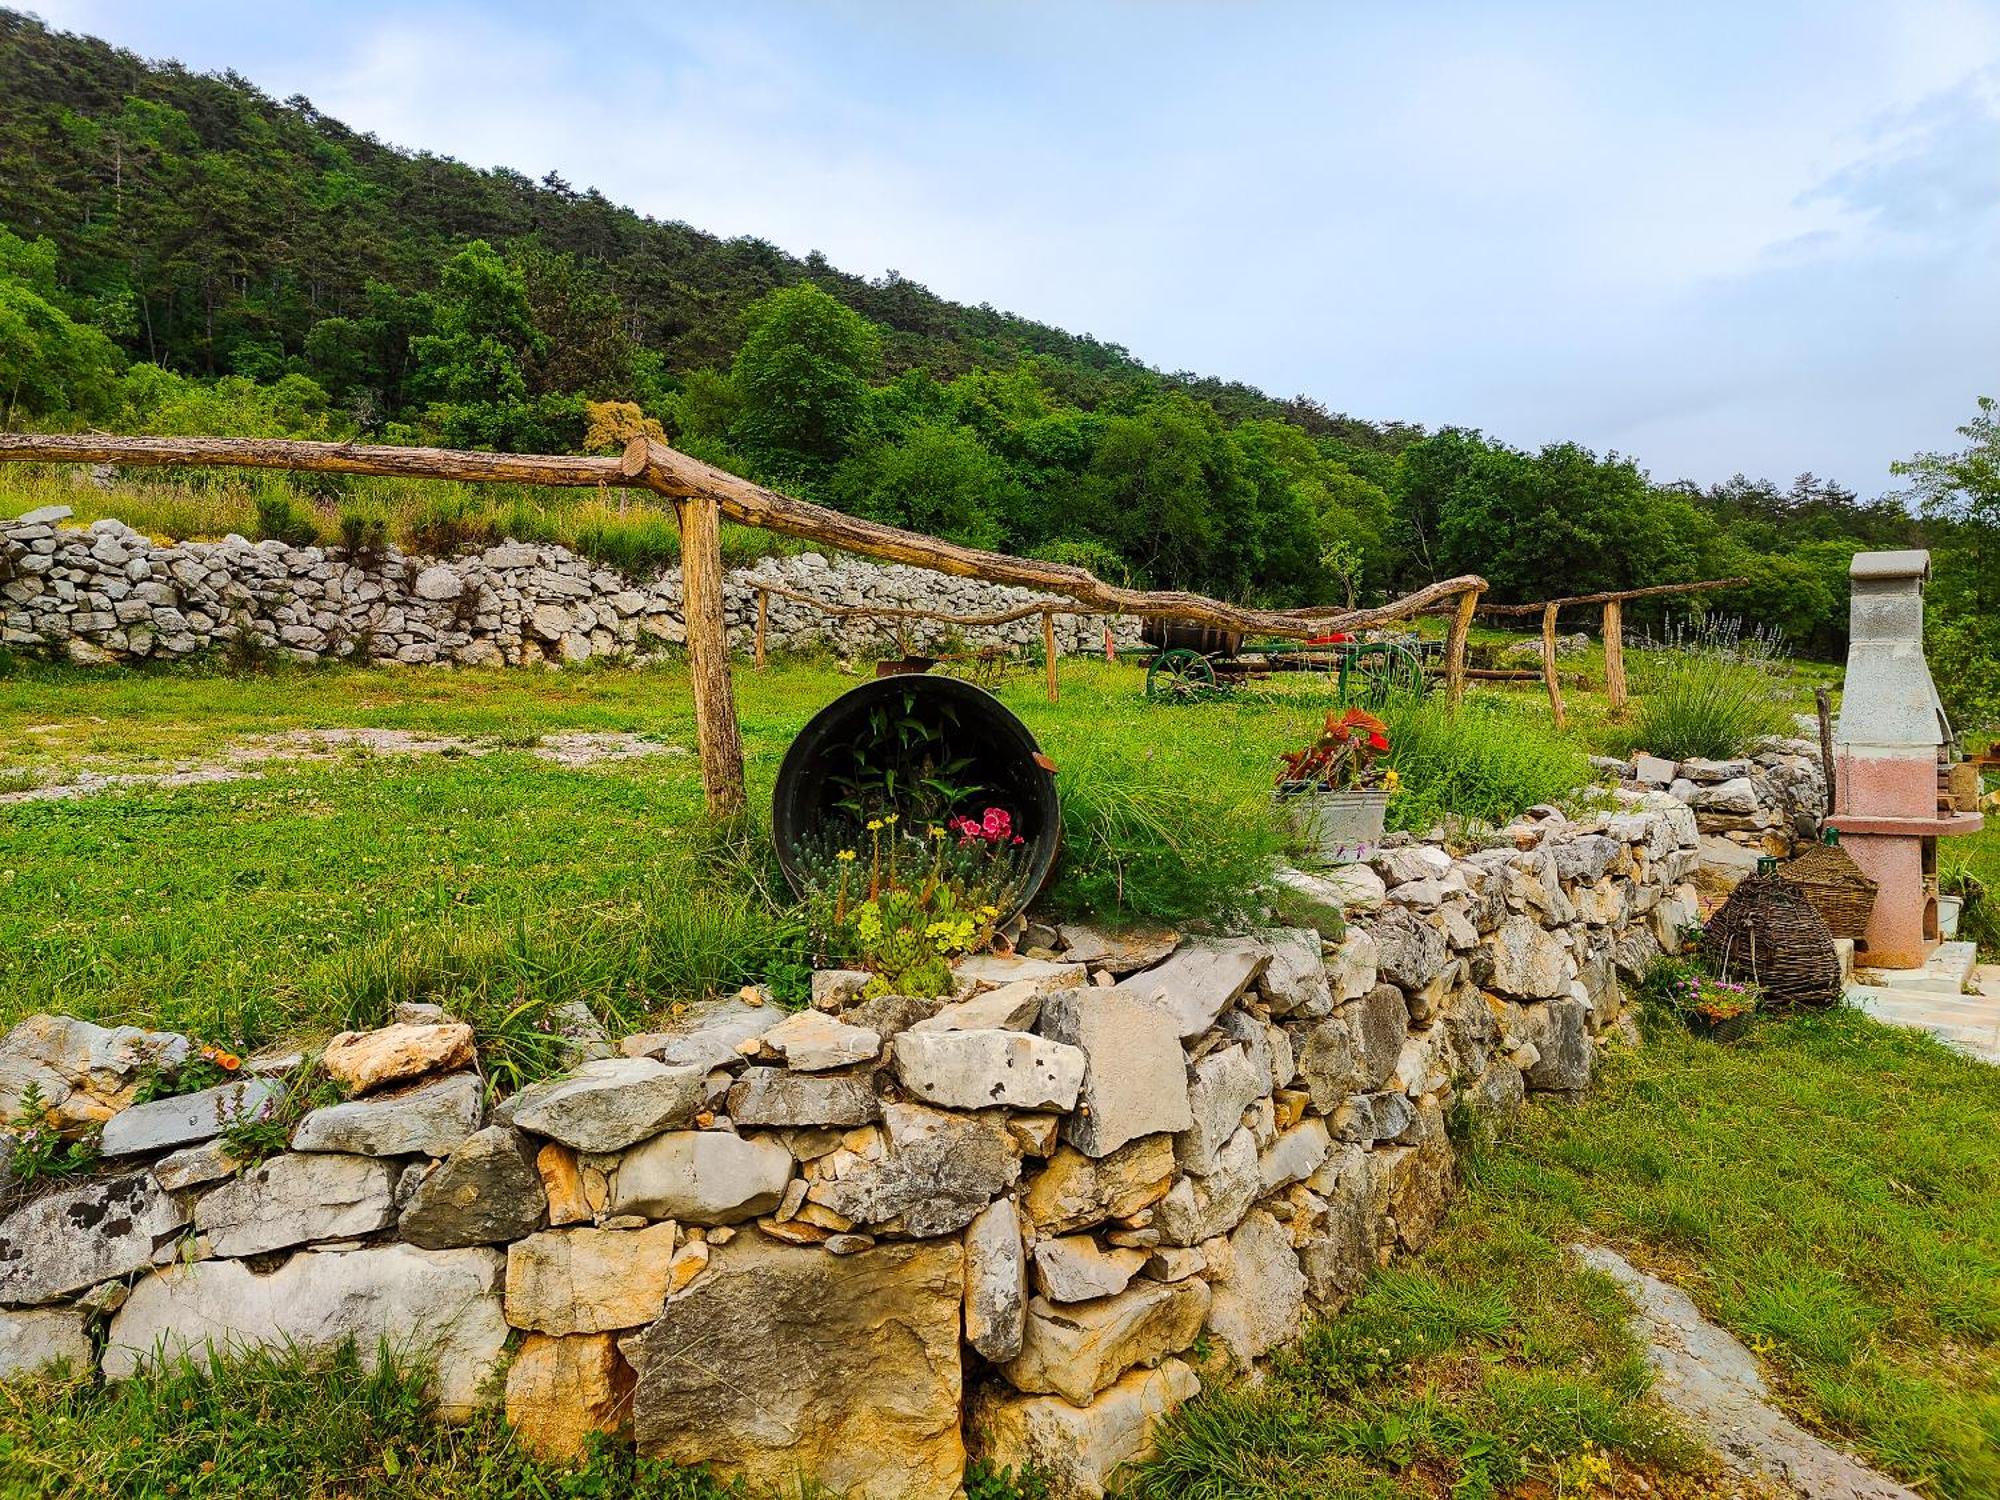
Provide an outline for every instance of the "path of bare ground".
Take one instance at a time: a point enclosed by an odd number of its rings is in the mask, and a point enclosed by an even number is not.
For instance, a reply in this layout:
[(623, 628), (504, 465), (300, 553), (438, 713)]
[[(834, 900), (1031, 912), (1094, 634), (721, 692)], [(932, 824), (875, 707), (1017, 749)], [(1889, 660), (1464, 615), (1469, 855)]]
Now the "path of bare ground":
[(530, 745), (517, 745), (494, 739), (375, 728), (323, 728), (245, 737), (231, 745), (219, 760), (183, 763), (163, 772), (102, 772), (83, 769), (62, 779), (0, 794), (0, 804), (69, 799), (127, 787), (184, 787), (253, 779), (269, 764), (329, 762), (359, 754), (387, 756), (482, 755), (505, 749), (527, 749), (536, 757), (573, 770), (607, 762), (689, 753), (685, 748), (625, 732), (569, 732), (541, 735)]
[(1802, 1500), (1922, 1500), (1915, 1492), (1883, 1476), (1794, 1423), (1769, 1401), (1767, 1389), (1752, 1353), (1725, 1330), (1705, 1319), (1685, 1291), (1639, 1270), (1607, 1247), (1573, 1246), (1577, 1258), (1617, 1280), (1634, 1302), (1634, 1329), (1645, 1342), (1657, 1377), (1654, 1394), (1699, 1438), (1711, 1445), (1732, 1473), (1772, 1481)]

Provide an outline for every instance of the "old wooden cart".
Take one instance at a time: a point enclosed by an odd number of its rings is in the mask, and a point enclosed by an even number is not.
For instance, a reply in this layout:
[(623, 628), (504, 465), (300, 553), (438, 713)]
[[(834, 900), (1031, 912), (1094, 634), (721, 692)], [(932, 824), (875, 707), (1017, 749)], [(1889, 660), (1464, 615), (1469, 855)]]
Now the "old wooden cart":
[(1333, 633), (1301, 642), (1247, 641), (1243, 633), (1161, 619), (1145, 620), (1141, 637), (1151, 652), (1144, 695), (1159, 702), (1189, 702), (1222, 696), (1249, 681), (1283, 672), (1318, 672), (1332, 679), (1340, 700), (1376, 709), (1395, 696), (1422, 697), (1428, 686), (1430, 668), (1443, 665), (1444, 642), (1425, 641), (1413, 635), (1368, 641), (1347, 633)]

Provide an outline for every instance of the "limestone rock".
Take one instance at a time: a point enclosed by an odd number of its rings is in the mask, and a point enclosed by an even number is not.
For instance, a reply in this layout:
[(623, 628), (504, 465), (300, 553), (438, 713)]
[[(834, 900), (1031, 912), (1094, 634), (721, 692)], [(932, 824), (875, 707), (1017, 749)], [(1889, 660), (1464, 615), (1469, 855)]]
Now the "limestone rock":
[(1068, 1111), (1075, 1105), (1087, 1067), (1082, 1049), (1018, 1030), (971, 1030), (911, 1031), (896, 1040), (895, 1067), (898, 1079), (914, 1097), (948, 1108), (970, 1110), (997, 1107), (1032, 1110)]
[(1372, 1074), (1346, 1020), (1340, 1016), (1330, 1016), (1320, 1021), (1307, 1033), (1298, 1055), (1299, 1078), (1307, 1090), (1313, 1110), (1330, 1117), (1350, 1094), (1366, 1086)]
[(531, 1086), (516, 1097), (511, 1120), (516, 1127), (589, 1153), (616, 1152), (658, 1133), (687, 1126), (706, 1101), (708, 1068), (695, 1064), (670, 1067), (647, 1058), (620, 1057), (586, 1062), (562, 1078)]
[(1259, 934), (1270, 955), (1268, 966), (1257, 982), (1272, 1015), (1308, 1018), (1326, 1014), (1334, 1004), (1319, 931), (1308, 927), (1274, 929)]
[(239, 1260), (210, 1260), (172, 1266), (142, 1280), (112, 1322), (101, 1365), (108, 1380), (126, 1379), (152, 1360), (156, 1347), (168, 1356), (257, 1348), (328, 1347), (351, 1337), (364, 1364), (372, 1366), (381, 1343), (426, 1361), (434, 1371), (432, 1391), (445, 1417), (462, 1421), (472, 1414), (509, 1338), (498, 1293), (503, 1257), (484, 1247), (433, 1252), (398, 1244), (354, 1250), (295, 1254), (275, 1271), (259, 1274)]
[(1102, 1157), (1140, 1136), (1188, 1129), (1194, 1122), (1189, 1108), (1185, 1056), (1180, 1043), (1180, 1021), (1159, 1003), (1125, 991), (1122, 986), (1108, 990), (1063, 990), (1047, 997), (1039, 1025), (1043, 1036), (1082, 1049), (1088, 1061), (1077, 1110), (1064, 1124), (1065, 1138), (1088, 1155)]
[(1159, 1232), (1161, 1244), (1184, 1246), (1193, 1245), (1234, 1228), (1257, 1197), (1261, 1185), (1256, 1138), (1247, 1127), (1239, 1130), (1217, 1155), (1215, 1171), (1205, 1178), (1180, 1177), (1154, 1208), (1153, 1228)]
[(352, 1155), (286, 1152), (261, 1163), (234, 1180), (208, 1191), (197, 1201), (194, 1225), (208, 1239), (214, 1254), (227, 1257), (255, 1255), (314, 1241), (360, 1238), (385, 1228), (395, 1220), (394, 1187), (398, 1171), (394, 1162)]
[(859, 1225), (880, 1226), (896, 1221), (906, 1233), (920, 1238), (957, 1233), (1019, 1177), (1020, 1160), (1003, 1120), (993, 1115), (960, 1115), (911, 1104), (888, 1103), (882, 1110), (889, 1148), (880, 1160), (858, 1162), (843, 1177), (818, 1179), (809, 1190), (808, 1199)]
[(1161, 1199), (1172, 1185), (1176, 1167), (1172, 1137), (1153, 1134), (1134, 1141), (1101, 1158), (1092, 1158), (1068, 1146), (1059, 1147), (1043, 1169), (1029, 1180), (1023, 1205), (1040, 1234), (1060, 1235), (1091, 1227), (1110, 1219), (1131, 1216)]
[(708, 1273), (670, 1303), (640, 1342), (634, 1431), (640, 1452), (686, 1465), (706, 1464), (722, 1478), (740, 1477), (755, 1491), (789, 1490), (804, 1482), (863, 1500), (948, 1500), (958, 1488), (965, 1458), (960, 1429), (963, 1254), (958, 1241), (887, 1244), (846, 1256), (779, 1245), (757, 1236), (740, 1235), (715, 1251)]
[(1215, 1171), (1217, 1154), (1242, 1124), (1243, 1112), (1257, 1099), (1271, 1090), (1271, 1075), (1267, 1064), (1262, 1070), (1252, 1060), (1246, 1048), (1240, 1045), (1217, 1049), (1196, 1064), (1194, 1080), (1187, 1091), (1194, 1125), (1175, 1137), (1175, 1157), (1182, 1170), (1203, 1177)]
[(1318, 1170), (1333, 1149), (1325, 1120), (1311, 1116), (1280, 1134), (1259, 1156), (1260, 1197), (1267, 1196), (1293, 1183), (1305, 1180)]
[(548, 1335), (534, 1332), (526, 1336), (509, 1366), (506, 1387), (507, 1422), (524, 1446), (541, 1458), (570, 1462), (583, 1456), (594, 1433), (616, 1434), (629, 1428), (635, 1376), (619, 1352), (611, 1334)]
[(151, 1171), (159, 1185), (172, 1193), (218, 1181), (234, 1174), (240, 1164), (219, 1139), (180, 1149), (154, 1163)]
[(1409, 1129), (1416, 1117), (1415, 1110), (1407, 1096), (1400, 1091), (1386, 1090), (1370, 1093), (1356, 1093), (1344, 1102), (1333, 1117), (1333, 1131), (1342, 1140), (1366, 1144), (1397, 1139)]
[(1207, 1325), (1228, 1351), (1237, 1369), (1248, 1369), (1254, 1360), (1296, 1337), (1303, 1315), (1307, 1281), (1286, 1229), (1268, 1211), (1253, 1211), (1230, 1237), (1230, 1270), (1227, 1278), (1215, 1285)]
[(1349, 932), (1328, 964), (1328, 976), (1334, 1002), (1340, 1004), (1362, 997), (1377, 986), (1379, 967), (1379, 950), (1373, 934), (1357, 926)]
[(746, 1139), (724, 1131), (679, 1131), (663, 1134), (624, 1154), (619, 1162), (610, 1202), (611, 1213), (673, 1219), (698, 1225), (728, 1225), (742, 1222), (777, 1208), (792, 1174), (793, 1158), (784, 1144), (767, 1138)]
[(1372, 1089), (1380, 1087), (1394, 1070), (1408, 1032), (1409, 1012), (1402, 993), (1391, 985), (1377, 985), (1361, 998), (1342, 1007), (1341, 1016), (1358, 1048), (1361, 1071), (1360, 1087)]
[(1415, 844), (1402, 847), (1384, 848), (1374, 854), (1370, 862), (1390, 888), (1430, 879), (1442, 879), (1450, 873), (1452, 861), (1450, 855), (1442, 849), (1430, 844)]
[(264, 1078), (248, 1078), (193, 1093), (160, 1099), (122, 1109), (105, 1124), (101, 1141), (102, 1154), (108, 1158), (167, 1151), (215, 1138), (231, 1120), (256, 1114), (260, 1107), (282, 1096), (283, 1087)]
[(14, 1380), (32, 1376), (61, 1365), (74, 1375), (82, 1375), (93, 1367), (95, 1352), (86, 1331), (84, 1314), (74, 1308), (40, 1308), (0, 1313), (0, 1380)]
[(970, 999), (944, 1006), (931, 1016), (918, 1020), (907, 1029), (912, 1032), (1010, 1030), (1031, 1032), (1040, 1014), (1043, 992), (1033, 981), (1021, 981), (982, 992)]
[(1218, 1016), (1264, 973), (1271, 960), (1271, 949), (1259, 940), (1204, 940), (1184, 945), (1161, 965), (1120, 981), (1114, 993), (1160, 1004), (1177, 1019), (1179, 1036), (1184, 1039), (1198, 1038), (1212, 1026)]
[(958, 980), (976, 992), (1024, 982), (1031, 984), (1046, 994), (1082, 985), (1088, 982), (1087, 970), (1082, 963), (1050, 960), (1003, 954), (978, 954), (960, 960), (952, 969)]
[(557, 1335), (601, 1332), (640, 1327), (658, 1316), (669, 1289), (677, 1229), (670, 1221), (634, 1230), (573, 1229), (544, 1231), (512, 1243), (507, 1250), (505, 1312), (511, 1326)]
[(802, 1072), (819, 1072), (872, 1061), (881, 1051), (882, 1039), (877, 1032), (840, 1021), (820, 1011), (804, 1009), (759, 1035), (763, 1055), (783, 1062), (788, 1068)]
[(1014, 1199), (1003, 1196), (978, 1214), (965, 1231), (964, 1329), (967, 1342), (986, 1359), (1000, 1363), (1018, 1356), (1021, 1348), (1028, 1297), (1026, 1255), (1019, 1212)]
[(775, 1067), (751, 1067), (728, 1091), (728, 1109), (731, 1120), (741, 1126), (801, 1127), (812, 1126), (858, 1126), (878, 1117), (878, 1106), (871, 1076), (866, 1073), (803, 1073)]
[(300, 1122), (291, 1142), (295, 1151), (348, 1153), (371, 1156), (448, 1156), (478, 1128), (483, 1109), (483, 1084), (476, 1073), (466, 1072), (312, 1110)]
[(1315, 1309), (1334, 1312), (1346, 1302), (1375, 1268), (1376, 1229), (1371, 1215), (1370, 1154), (1358, 1144), (1339, 1145), (1307, 1183), (1318, 1201), (1317, 1210), (1303, 1226), (1299, 1239), (1299, 1254), (1309, 1300)]
[(1486, 945), (1491, 959), (1490, 988), (1504, 995), (1525, 999), (1546, 998), (1565, 993), (1571, 976), (1568, 953), (1556, 935), (1526, 915), (1511, 915), (1502, 922)]
[(1689, 806), (1700, 812), (1746, 815), (1757, 812), (1759, 804), (1754, 783), (1745, 775), (1714, 784), (1697, 786), (1685, 799)]
[(1437, 975), (1447, 956), (1447, 943), (1441, 931), (1404, 908), (1392, 905), (1386, 908), (1376, 922), (1373, 933), (1378, 952), (1378, 969), (1384, 979), (1406, 991), (1420, 990)]
[(441, 1249), (512, 1241), (534, 1232), (541, 1225), (549, 1206), (531, 1139), (508, 1127), (495, 1126), (474, 1133), (421, 1182), (399, 1217), (401, 1237), (426, 1249)]
[(810, 989), (811, 1003), (815, 1010), (835, 1010), (856, 997), (875, 977), (867, 970), (834, 969), (830, 970), (816, 970), (812, 977)]
[(784, 1020), (784, 1013), (771, 1004), (752, 1006), (737, 997), (698, 1007), (682, 1031), (626, 1039), (620, 1049), (628, 1056), (650, 1056), (671, 1067), (696, 1065), (710, 1070), (739, 1063), (738, 1044), (765, 1033)]
[(535, 1166), (547, 1204), (549, 1223), (556, 1227), (589, 1220), (593, 1214), (585, 1190), (583, 1176), (575, 1151), (556, 1142), (549, 1142), (540, 1147), (535, 1156)]
[[(1279, 919), (1290, 925), (1316, 930), (1324, 940), (1338, 942), (1346, 930), (1346, 911), (1372, 910), (1382, 899), (1382, 881), (1364, 866), (1343, 866), (1322, 872), (1306, 872), (1281, 863), (1271, 874), (1272, 905)], [(1362, 872), (1360, 881), (1349, 877), (1356, 871)]]
[(1592, 1075), (1595, 1046), (1588, 1029), (1589, 1007), (1583, 1000), (1566, 995), (1541, 1005), (1523, 1008), (1523, 1038), (1533, 1044), (1539, 1056), (1526, 1075), (1527, 1086), (1534, 1090), (1574, 1092), (1587, 1087)]
[(1059, 1308), (1038, 1297), (1030, 1305), (1022, 1354), (1002, 1367), (1002, 1374), (1016, 1389), (1032, 1394), (1053, 1392), (1082, 1407), (1134, 1366), (1154, 1364), (1189, 1347), (1199, 1335), (1210, 1304), (1210, 1290), (1205, 1282), (1194, 1278), (1170, 1284), (1141, 1281), (1115, 1296)]
[(386, 1086), (433, 1073), (470, 1067), (474, 1060), (474, 1034), (471, 1026), (463, 1023), (397, 1024), (365, 1033), (340, 1032), (327, 1045), (320, 1060), (331, 1077), (352, 1095), (364, 1094)]
[(1145, 1264), (1148, 1252), (1136, 1249), (1103, 1249), (1088, 1233), (1038, 1241), (1034, 1250), (1035, 1285), (1040, 1295), (1050, 1303), (1074, 1303), (1121, 1293)]
[(1174, 952), (1180, 941), (1179, 934), (1170, 930), (1134, 929), (1116, 933), (1109, 933), (1078, 924), (1062, 924), (1059, 929), (1065, 961), (1082, 964), (1093, 970), (1103, 969), (1120, 976), (1161, 963)]
[(148, 1032), (132, 1027), (107, 1028), (65, 1016), (35, 1015), (18, 1022), (0, 1042), (0, 1119), (12, 1120), (22, 1112), (22, 1100), (30, 1086), (35, 1087), (61, 1127), (101, 1123), (130, 1103), (141, 1075), (148, 1066), (171, 1067), (185, 1059), (189, 1046), (187, 1038), (176, 1034)]
[(970, 1424), (978, 1454), (991, 1468), (1022, 1472), (1031, 1466), (1046, 1478), (1052, 1500), (1101, 1500), (1119, 1469), (1150, 1457), (1157, 1422), (1199, 1393), (1200, 1380), (1185, 1362), (1169, 1357), (1155, 1369), (1131, 1371), (1096, 1396), (1089, 1407), (1079, 1407), (1058, 1396), (1021, 1396), (998, 1386), (984, 1393), (975, 1406)]
[(186, 1223), (185, 1213), (146, 1175), (141, 1173), (59, 1188), (33, 1200), (0, 1222), (0, 1304), (19, 1305), (53, 1301), (149, 1265), (156, 1241)]

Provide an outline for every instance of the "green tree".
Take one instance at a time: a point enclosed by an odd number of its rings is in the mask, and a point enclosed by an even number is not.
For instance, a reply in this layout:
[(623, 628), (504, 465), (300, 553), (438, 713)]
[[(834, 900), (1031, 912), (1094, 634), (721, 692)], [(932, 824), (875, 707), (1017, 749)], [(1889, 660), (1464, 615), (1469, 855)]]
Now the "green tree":
[(745, 309), (746, 336), (733, 364), (732, 380), (741, 405), (732, 432), (740, 451), (772, 475), (820, 476), (840, 461), (860, 432), (869, 403), (868, 381), (880, 364), (881, 340), (875, 327), (810, 282), (771, 292)]
[(1934, 573), (1926, 609), (1926, 649), (1941, 698), (1961, 729), (2000, 724), (2000, 402), (1981, 396), (1976, 416), (1958, 430), (1966, 445), (1952, 453), (1923, 453), (1892, 466), (1894, 473), (1911, 481), (1904, 498), (1914, 503), (1933, 532)]
[(46, 238), (28, 242), (0, 228), (0, 423), (11, 427), (19, 413), (59, 419), (76, 416), (94, 420), (117, 410), (122, 356), (109, 338), (92, 326), (74, 321), (61, 304), (56, 284), (56, 246)]
[(413, 339), (414, 382), (420, 394), (442, 403), (507, 406), (519, 403), (527, 396), (526, 362), (542, 353), (545, 341), (536, 329), (522, 274), (483, 240), (473, 240), (443, 265), (437, 290), (427, 299), (431, 330)]
[(973, 546), (995, 548), (1002, 540), (1001, 514), (1008, 508), (1010, 487), (1004, 467), (969, 429), (930, 421), (916, 426), (896, 442), (877, 442), (853, 454), (838, 467), (829, 486), (834, 503), (849, 512)]

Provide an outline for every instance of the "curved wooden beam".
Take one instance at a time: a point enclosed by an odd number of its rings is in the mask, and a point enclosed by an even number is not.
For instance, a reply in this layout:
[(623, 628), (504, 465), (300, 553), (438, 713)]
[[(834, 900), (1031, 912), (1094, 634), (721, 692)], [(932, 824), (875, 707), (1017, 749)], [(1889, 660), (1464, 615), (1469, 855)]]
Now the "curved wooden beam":
[(1233, 631), (1302, 638), (1329, 630), (1359, 628), (1411, 618), (1469, 591), (1484, 590), (1484, 580), (1471, 575), (1436, 583), (1391, 604), (1371, 609), (1255, 610), (1186, 591), (1142, 591), (1107, 584), (1080, 567), (971, 548), (792, 498), (683, 454), (656, 439), (634, 437), (620, 460), (625, 476), (670, 499), (713, 497), (723, 515), (740, 523), (885, 560), (1063, 595), (1102, 613), (1189, 620)]
[(631, 486), (616, 458), (524, 455), (416, 447), (274, 439), (118, 437), (99, 435), (0, 434), (0, 461), (37, 461), (276, 469), (398, 478), (441, 478), (472, 482), (509, 482), (560, 487)]
[(1478, 606), (1481, 613), (1498, 616), (1535, 616), (1551, 606), (1559, 609), (1572, 606), (1619, 603), (1630, 600), (1710, 591), (1747, 585), (1751, 580), (1746, 577), (1733, 577), (1722, 579), (1651, 586), (1628, 590), (1603, 592), (1521, 604), (1488, 603)]

